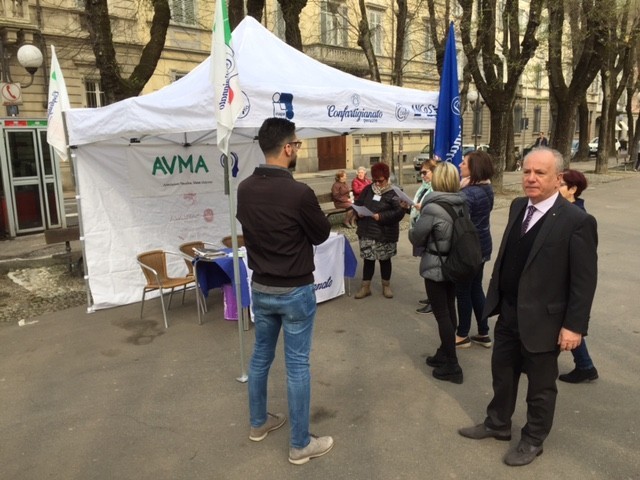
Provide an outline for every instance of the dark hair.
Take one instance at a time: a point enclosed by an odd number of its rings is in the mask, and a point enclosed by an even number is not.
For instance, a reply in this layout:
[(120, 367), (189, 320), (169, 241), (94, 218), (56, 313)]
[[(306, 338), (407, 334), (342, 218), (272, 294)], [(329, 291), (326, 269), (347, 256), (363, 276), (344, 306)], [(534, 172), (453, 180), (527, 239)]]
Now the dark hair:
[(295, 124), (287, 119), (277, 118), (268, 118), (263, 123), (258, 132), (258, 141), (261, 149), (265, 155), (270, 155), (277, 154), (279, 149), (295, 138)]
[(379, 162), (374, 164), (371, 168), (371, 175), (374, 180), (381, 177), (382, 175), (385, 179), (389, 179), (390, 175), (390, 170), (388, 165), (381, 162)]
[(564, 182), (568, 188), (576, 187), (576, 191), (574, 195), (575, 198), (578, 198), (583, 191), (587, 188), (588, 184), (587, 180), (583, 173), (579, 171), (570, 169), (565, 169), (562, 173), (562, 178)]
[(467, 156), (467, 163), (470, 174), (470, 184), (474, 184), (482, 181), (491, 179), (494, 173), (494, 168), (491, 156), (487, 152), (481, 151), (471, 151)]

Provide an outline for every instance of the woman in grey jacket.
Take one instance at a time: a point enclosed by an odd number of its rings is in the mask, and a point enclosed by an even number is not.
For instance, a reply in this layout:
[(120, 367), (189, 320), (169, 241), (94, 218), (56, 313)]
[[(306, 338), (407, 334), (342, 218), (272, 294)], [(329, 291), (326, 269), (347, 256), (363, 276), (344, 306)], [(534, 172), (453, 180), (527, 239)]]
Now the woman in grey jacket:
[(455, 331), (457, 324), (455, 301), (455, 284), (444, 279), (441, 266), (441, 261), (438, 256), (438, 250), (444, 260), (450, 250), (453, 225), (453, 220), (440, 204), (445, 203), (451, 205), (455, 211), (465, 211), (463, 196), (459, 195), (460, 180), (457, 168), (449, 162), (442, 162), (437, 165), (433, 174), (432, 185), (433, 191), (423, 199), (420, 217), (414, 227), (409, 230), (409, 239), (414, 246), (427, 246), (420, 261), (420, 274), (424, 279), (426, 289), (437, 322), (441, 344), (434, 356), (427, 357), (426, 362), (429, 366), (434, 367), (433, 375), (436, 379), (449, 381), (459, 384), (463, 382), (463, 373), (457, 359), (455, 341)]

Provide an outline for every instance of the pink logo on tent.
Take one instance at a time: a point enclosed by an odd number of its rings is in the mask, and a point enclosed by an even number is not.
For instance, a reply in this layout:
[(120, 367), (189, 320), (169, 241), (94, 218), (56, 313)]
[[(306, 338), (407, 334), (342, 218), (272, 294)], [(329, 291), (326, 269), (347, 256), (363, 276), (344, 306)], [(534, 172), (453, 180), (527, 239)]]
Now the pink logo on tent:
[(205, 209), (203, 213), (203, 217), (205, 221), (205, 222), (209, 223), (213, 222), (214, 218), (214, 213), (212, 209)]

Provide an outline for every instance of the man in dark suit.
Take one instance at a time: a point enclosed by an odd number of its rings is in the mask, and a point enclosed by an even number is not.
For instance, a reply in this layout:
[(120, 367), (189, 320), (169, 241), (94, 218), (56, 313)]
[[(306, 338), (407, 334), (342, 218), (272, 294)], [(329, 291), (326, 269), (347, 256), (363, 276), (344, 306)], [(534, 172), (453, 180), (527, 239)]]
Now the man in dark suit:
[(527, 405), (527, 422), (521, 431), (521, 441), (503, 458), (506, 464), (516, 466), (530, 464), (542, 451), (542, 445), (551, 430), (556, 402), (559, 352), (575, 349), (587, 333), (589, 317), (597, 280), (597, 227), (595, 219), (580, 209), (574, 207), (559, 194), (563, 158), (559, 152), (544, 147), (531, 151), (524, 161), (522, 182), (526, 197), (516, 199), (511, 204), (508, 222), (494, 267), (484, 311), (484, 317), (498, 315), (492, 359), (493, 398), (487, 408), (487, 416), (483, 423), (458, 430), (461, 436), (474, 439), (493, 438), (507, 441), (511, 439), (511, 418), (515, 409), (519, 378), (525, 372), (528, 378)]
[(535, 140), (534, 145), (535, 148), (539, 147), (548, 146), (548, 141), (544, 134), (545, 133), (541, 131), (540, 133), (539, 131), (539, 137)]

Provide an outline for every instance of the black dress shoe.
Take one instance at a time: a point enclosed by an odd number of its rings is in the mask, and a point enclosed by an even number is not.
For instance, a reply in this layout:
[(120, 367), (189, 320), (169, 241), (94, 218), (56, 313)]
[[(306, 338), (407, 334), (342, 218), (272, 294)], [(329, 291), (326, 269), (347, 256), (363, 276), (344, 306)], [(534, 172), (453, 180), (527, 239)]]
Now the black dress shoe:
[(488, 427), (482, 423), (472, 427), (467, 427), (459, 429), (458, 432), (461, 436), (477, 440), (488, 438), (494, 438), (501, 441), (511, 441), (511, 430), (497, 430)]
[(424, 299), (420, 299), (418, 303), (422, 305), (429, 305), (430, 303), (429, 297)]
[(432, 313), (432, 308), (431, 304), (428, 304), (415, 310), (417, 311), (416, 312), (420, 314), (427, 314)]
[(457, 384), (463, 384), (463, 372), (461, 368), (457, 362), (453, 363), (449, 362), (441, 366), (435, 368), (432, 373), (433, 377), (439, 380), (448, 381)]
[(535, 458), (543, 453), (543, 449), (542, 445), (538, 446), (534, 446), (523, 440), (521, 440), (516, 448), (507, 453), (507, 454), (504, 458), (504, 463), (510, 466), (522, 466), (530, 464)]
[(590, 382), (598, 378), (598, 373), (595, 367), (588, 369), (575, 369), (569, 373), (560, 375), (559, 380), (569, 383), (581, 383), (586, 381)]
[(446, 354), (445, 356), (439, 348), (434, 355), (426, 357), (426, 364), (431, 367), (438, 368), (436, 367), (441, 367), (447, 363), (447, 359)]

